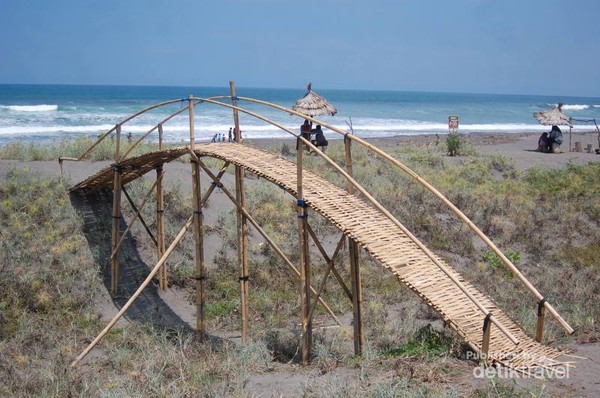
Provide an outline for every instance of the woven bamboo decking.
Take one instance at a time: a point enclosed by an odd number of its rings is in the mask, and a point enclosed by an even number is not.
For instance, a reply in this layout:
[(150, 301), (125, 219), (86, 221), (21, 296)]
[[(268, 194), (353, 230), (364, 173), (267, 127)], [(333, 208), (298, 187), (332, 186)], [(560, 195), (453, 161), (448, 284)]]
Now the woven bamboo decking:
[[(308, 171), (303, 171), (303, 190), (304, 198), (309, 207), (318, 212), (355, 241), (412, 290), (428, 305), (441, 315), (446, 324), (453, 328), (475, 351), (480, 352), (482, 345), (482, 331), (485, 315), (478, 307), (424, 251), (394, 223), (370, 204)], [(557, 349), (541, 344), (524, 332), (520, 326), (473, 285), (466, 281), (443, 260), (438, 259), (446, 270), (460, 280), (475, 299), (518, 339), (519, 345), (515, 344), (494, 325), (491, 330), (489, 349), (489, 360), (519, 371), (528, 372), (539, 367), (546, 368), (564, 364), (556, 359), (564, 353)], [(197, 156), (209, 156), (228, 161), (272, 182), (294, 194), (297, 186), (296, 164), (270, 153), (246, 145), (229, 143), (217, 143), (196, 146)], [(188, 152), (189, 148), (178, 148), (165, 151), (151, 153), (130, 159), (120, 164), (123, 175), (123, 183), (130, 181), (153, 169), (155, 165), (172, 160)], [(111, 188), (113, 169), (107, 168), (75, 186), (71, 190), (86, 189)]]

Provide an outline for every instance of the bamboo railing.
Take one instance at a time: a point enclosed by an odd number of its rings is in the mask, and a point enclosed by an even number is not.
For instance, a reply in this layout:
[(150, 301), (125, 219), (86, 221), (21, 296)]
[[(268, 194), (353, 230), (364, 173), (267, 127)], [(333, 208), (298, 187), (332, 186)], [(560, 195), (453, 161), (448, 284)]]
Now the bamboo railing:
[[(339, 275), (329, 260), (326, 274), (317, 292), (310, 284), (310, 273), (308, 253), (308, 238), (311, 234), (310, 226), (306, 223), (307, 211), (303, 195), (303, 146), (307, 146), (347, 180), (349, 193), (357, 191), (411, 240), (429, 259), (481, 312), (484, 317), (482, 345), (482, 352), (487, 354), (490, 338), (490, 325), (494, 324), (513, 344), (519, 344), (519, 340), (478, 300), (450, 268), (444, 264), (365, 189), (353, 178), (350, 143), (353, 141), (387, 161), (408, 175), (433, 194), (453, 212), (501, 259), (503, 263), (526, 287), (538, 299), (538, 323), (536, 327), (536, 339), (541, 342), (543, 330), (544, 314), (547, 309), (569, 334), (574, 331), (527, 279), (479, 228), (441, 193), (404, 164), (361, 138), (309, 116), (304, 115), (282, 106), (257, 99), (236, 96), (234, 84), (230, 82), (230, 96), (220, 96), (201, 98), (190, 95), (187, 99), (178, 99), (162, 102), (146, 108), (124, 119), (106, 132), (78, 158), (60, 157), (59, 162), (62, 170), (62, 161), (80, 161), (90, 154), (110, 133), (116, 132), (114, 176), (112, 266), (113, 278), (112, 291), (117, 292), (118, 270), (118, 250), (122, 240), (118, 238), (119, 233), (121, 174), (119, 166), (144, 139), (157, 130), (159, 134), (159, 149), (163, 147), (163, 125), (171, 119), (187, 110), (188, 114), (190, 134), (189, 152), (192, 162), (192, 172), (194, 199), (194, 213), (186, 225), (185, 231), (193, 225), (196, 251), (197, 308), (197, 328), (200, 337), (204, 335), (204, 277), (202, 223), (201, 217), (203, 202), (200, 197), (200, 180), (199, 175), (201, 167), (217, 184), (224, 170), (216, 178), (203, 164), (195, 153), (195, 143), (194, 104), (207, 103), (231, 109), (233, 113), (236, 141), (240, 142), (238, 111), (272, 125), (298, 139), (297, 162), (297, 185), (295, 194), (298, 205), (298, 237), (300, 245), (300, 261), (298, 273), (301, 281), (302, 311), (302, 359), (305, 364), (308, 360), (312, 328), (311, 321), (316, 301), (321, 302), (339, 324), (337, 318), (320, 297), (327, 277), (332, 271), (339, 280)], [(307, 119), (343, 136), (346, 152), (346, 170), (340, 166), (322, 151), (295, 131), (258, 113), (240, 107), (237, 101), (245, 101), (271, 107)], [(238, 240), (240, 267), (240, 282), (242, 311), (242, 338), (246, 341), (248, 330), (247, 319), (248, 279), (246, 246), (247, 234), (246, 220), (250, 220), (260, 233), (260, 228), (246, 211), (242, 168), (236, 165), (236, 197), (228, 193), (238, 212)], [(186, 101), (187, 105), (166, 117), (145, 133), (121, 155), (120, 151), (121, 129), (122, 125), (144, 113), (163, 106)], [(350, 241), (352, 293), (341, 280), (342, 286), (353, 301), (354, 317), (360, 321), (360, 274), (358, 268), (358, 246)], [(158, 250), (160, 259), (152, 273), (161, 272), (161, 287), (166, 286), (166, 274), (164, 264), (175, 242), (165, 251), (163, 237)], [(355, 352), (360, 353), (362, 345), (362, 327), (355, 325)], [(162, 170), (157, 170), (157, 181), (154, 186), (162, 186)], [(310, 293), (315, 295), (314, 303), (310, 303)], [(223, 103), (222, 99), (230, 100), (231, 104)], [(158, 203), (162, 209), (162, 197)], [(125, 308), (117, 315), (122, 316)]]

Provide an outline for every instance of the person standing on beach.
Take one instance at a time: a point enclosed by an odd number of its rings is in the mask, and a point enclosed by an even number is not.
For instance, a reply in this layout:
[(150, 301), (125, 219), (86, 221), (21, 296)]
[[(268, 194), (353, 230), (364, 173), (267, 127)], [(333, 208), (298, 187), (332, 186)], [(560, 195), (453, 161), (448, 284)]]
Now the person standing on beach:
[(232, 129), (230, 126), (228, 134), (228, 142), (232, 142)]

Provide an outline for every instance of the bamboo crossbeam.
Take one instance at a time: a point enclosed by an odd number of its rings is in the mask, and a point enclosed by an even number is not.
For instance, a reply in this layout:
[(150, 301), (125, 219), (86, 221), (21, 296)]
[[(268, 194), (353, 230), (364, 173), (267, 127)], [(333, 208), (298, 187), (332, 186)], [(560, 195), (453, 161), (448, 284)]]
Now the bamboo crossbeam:
[[(323, 249), (322, 254), (325, 253), (323, 256), (327, 264), (327, 268), (317, 291), (315, 294), (315, 298), (310, 308), (308, 318), (311, 319), (313, 314), (316, 307), (317, 302), (320, 298), (326, 285), (329, 274), (332, 270), (335, 270), (334, 265), (334, 261), (339, 251), (343, 245), (344, 239), (343, 235), (335, 250), (330, 260)], [(322, 250), (322, 246), (311, 228), (309, 223), (307, 223), (307, 228), (313, 240)], [(342, 280), (341, 284), (345, 289), (345, 285)], [(350, 296), (350, 300), (352, 300), (351, 295)]]
[(342, 233), (342, 235), (331, 258), (327, 254), (321, 243), (319, 241), (315, 233), (310, 224), (307, 224), (309, 234), (311, 235), (312, 239), (315, 244), (328, 265), (328, 267), (331, 267), (332, 271), (338, 282), (350, 300), (352, 302), (352, 294), (339, 273), (335, 267), (334, 262), (335, 259), (342, 247), (346, 237)]
[(141, 214), (141, 212), (144, 208), (153, 191), (156, 186), (157, 182), (155, 181), (151, 188), (143, 199), (141, 206), (139, 209), (137, 207), (124, 186), (122, 188), (125, 195), (127, 199), (135, 214), (133, 219), (139, 219), (148, 234), (155, 245), (158, 245), (158, 242), (156, 238), (145, 221)]
[[(256, 230), (267, 242), (291, 270), (300, 278), (300, 272), (277, 245), (268, 235), (256, 220), (248, 213), (246, 209), (242, 209), (244, 214)], [(320, 297), (318, 300), (336, 323), (336, 324), (341, 325), (341, 323), (329, 305)], [(239, 203), (226, 187), (221, 187), (223, 192), (232, 202), (236, 207), (240, 207)], [(212, 173), (208, 167), (201, 161), (199, 161), (200, 165), (210, 178), (216, 181), (216, 177)], [(316, 295), (316, 290), (311, 287), (312, 293)]]
[(70, 367), (74, 367), (85, 357), (116, 323), (128, 309), (151, 281), (160, 268), (167, 259), (183, 237), (192, 224), (193, 216), (189, 218), (184, 226), (161, 258), (150, 272), (144, 281), (127, 302), (93, 341), (82, 352), (70, 365)]
[[(157, 183), (155, 182), (148, 193), (145, 197), (139, 210), (135, 206), (131, 198), (123, 186), (122, 188), (123, 192), (131, 205), (134, 209), (135, 213), (133, 220), (126, 230), (121, 234), (120, 238), (117, 243), (115, 248), (112, 249), (111, 260), (116, 256), (121, 245), (127, 234), (131, 229), (138, 217), (141, 221), (141, 213), (150, 195), (155, 187)], [(145, 223), (144, 224), (146, 230), (153, 241), (156, 246), (158, 243), (156, 239), (151, 232)]]

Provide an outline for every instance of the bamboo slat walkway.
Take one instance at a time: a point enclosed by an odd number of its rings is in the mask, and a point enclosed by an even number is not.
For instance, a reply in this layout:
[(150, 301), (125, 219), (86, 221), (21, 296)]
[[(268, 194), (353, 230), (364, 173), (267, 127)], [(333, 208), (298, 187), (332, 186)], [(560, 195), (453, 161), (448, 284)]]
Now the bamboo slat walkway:
[[(428, 305), (441, 315), (446, 324), (453, 328), (474, 350), (481, 353), (485, 314), (431, 258), (408, 236), (398, 226), (368, 203), (308, 171), (303, 171), (304, 198), (309, 207), (318, 212), (355, 241), (412, 290)], [(488, 353), (489, 360), (525, 373), (539, 367), (546, 368), (564, 364), (556, 359), (564, 353), (556, 348), (545, 346), (526, 334), (518, 324), (474, 286), (465, 280), (444, 261), (437, 258), (447, 272), (459, 280), (472, 296), (515, 336), (520, 344), (514, 344), (499, 328), (492, 325)], [(291, 193), (295, 193), (297, 185), (296, 164), (270, 153), (246, 145), (230, 143), (197, 145), (195, 153), (199, 156), (208, 156), (228, 161), (272, 182)], [(178, 148), (165, 151), (151, 153), (130, 159), (120, 164), (123, 173), (123, 182), (129, 181), (153, 169), (154, 165), (172, 160), (188, 152), (190, 148)], [(75, 186), (71, 190), (111, 188), (113, 169), (107, 168)]]

